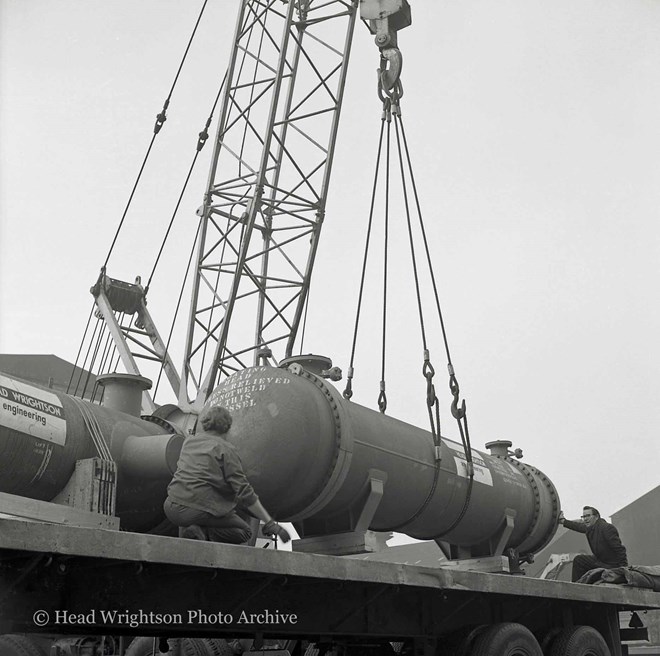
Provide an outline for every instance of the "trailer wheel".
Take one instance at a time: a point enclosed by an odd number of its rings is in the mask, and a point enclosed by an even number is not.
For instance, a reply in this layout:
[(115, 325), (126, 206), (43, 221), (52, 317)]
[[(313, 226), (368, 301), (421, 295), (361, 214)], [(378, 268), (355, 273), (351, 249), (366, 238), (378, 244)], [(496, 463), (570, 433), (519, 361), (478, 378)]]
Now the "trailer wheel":
[(35, 643), (32, 639), (27, 636), (21, 635), (7, 634), (5, 635), (0, 635), (0, 653), (3, 656), (45, 656), (45, 653), (40, 646)]
[(515, 623), (503, 623), (490, 626), (480, 635), (476, 638), (470, 656), (543, 656), (540, 645), (532, 633), (525, 626)]
[[(234, 656), (234, 652), (225, 640), (219, 639), (193, 638), (169, 638), (169, 651), (165, 652), (160, 652), (158, 646), (158, 640), (156, 640), (156, 648), (154, 653), (154, 637), (140, 637), (134, 639), (127, 650), (125, 656), (164, 656), (174, 654), (182, 656)], [(180, 645), (180, 652), (173, 648)]]
[(598, 631), (590, 626), (574, 626), (563, 629), (554, 641), (550, 652), (550, 656), (610, 656), (610, 651), (604, 639)]

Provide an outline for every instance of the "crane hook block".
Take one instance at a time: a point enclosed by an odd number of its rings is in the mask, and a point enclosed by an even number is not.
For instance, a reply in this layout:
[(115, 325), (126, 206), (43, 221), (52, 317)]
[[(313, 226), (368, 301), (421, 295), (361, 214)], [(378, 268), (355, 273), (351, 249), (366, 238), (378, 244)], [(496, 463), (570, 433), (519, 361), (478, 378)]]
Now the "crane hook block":
[[(411, 11), (410, 6), (407, 0), (360, 0), (360, 16), (362, 20), (366, 21), (390, 19), (393, 29), (403, 29), (411, 24)], [(373, 26), (369, 25), (374, 34)]]
[(401, 29), (410, 26), (412, 22), (410, 6), (406, 0), (360, 0), (360, 18), (368, 23), (370, 32), (376, 36), (376, 43), (379, 48), (396, 47), (397, 43), (397, 32)]

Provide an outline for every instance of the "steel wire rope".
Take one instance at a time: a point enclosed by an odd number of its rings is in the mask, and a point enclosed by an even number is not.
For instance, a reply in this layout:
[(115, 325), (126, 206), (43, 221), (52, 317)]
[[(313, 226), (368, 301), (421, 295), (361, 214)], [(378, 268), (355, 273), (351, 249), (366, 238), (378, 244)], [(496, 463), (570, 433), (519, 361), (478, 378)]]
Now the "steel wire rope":
[(467, 418), (465, 399), (459, 409), (458, 404), (460, 390), (451, 359), (447, 335), (440, 303), (438, 290), (425, 228), (423, 220), (417, 187), (412, 172), (412, 163), (404, 127), (401, 122), (401, 132), (406, 158), (406, 162), (411, 175), (411, 181), (428, 267), (434, 293), (435, 301), (448, 362), (449, 380), (449, 386), (453, 397), (452, 408), (452, 414), (457, 421), (460, 436), (466, 459), (466, 473), (468, 477), (468, 484), (465, 500), (461, 511), (450, 527), (435, 537), (442, 537), (455, 529), (465, 515), (470, 502), (474, 479), (474, 470)]
[(105, 271), (109, 260), (123, 225), (142, 175), (156, 138), (167, 119), (166, 112), (168, 108), (182, 69), (185, 62), (198, 27), (207, 4), (209, 0), (204, 0), (204, 2), (190, 37), (173, 82), (167, 97), (163, 105), (161, 112), (157, 115), (152, 137), (143, 160), (133, 187), (123, 213), (109, 250), (101, 271)]
[[(175, 220), (199, 156), (205, 144), (209, 137), (208, 131), (210, 126), (227, 78), (227, 73), (226, 71), (212, 106), (211, 111), (202, 130), (198, 135), (195, 153), (184, 182), (157, 255), (146, 285), (144, 291), (145, 299), (148, 292)], [(180, 307), (181, 300), (190, 265), (189, 261), (178, 302), (176, 307), (168, 340), (165, 349), (165, 354), (168, 353), (170, 341), (176, 321)], [(164, 358), (160, 358), (161, 364), (158, 376), (158, 382), (160, 381), (164, 365)], [(193, 249), (197, 239), (197, 234), (193, 243)], [(157, 386), (154, 392), (154, 397), (157, 391)], [(133, 323), (130, 321), (129, 326)]]
[[(100, 374), (112, 372), (112, 362), (115, 352), (117, 351), (117, 347), (112, 338), (111, 332), (107, 331), (106, 341), (98, 371)], [(109, 359), (111, 365), (107, 365)]]
[[(424, 353), (424, 363), (422, 372), (427, 382), (427, 404), (434, 448), (434, 472), (432, 484), (425, 499), (412, 516), (392, 527), (388, 527), (386, 531), (397, 531), (413, 522), (426, 510), (436, 491), (439, 479), (441, 459), (440, 422), (438, 403), (432, 382), (433, 370), (428, 349), (417, 262), (408, 195), (401, 144), (399, 125), (403, 123), (399, 110), (393, 110), (399, 167), (400, 171), (408, 237), (410, 250), (421, 335)], [(411, 166), (408, 171), (411, 181), (415, 179)], [(434, 407), (436, 412), (436, 417), (432, 416)]]
[(378, 398), (378, 403), (379, 411), (384, 414), (387, 408), (387, 402), (385, 376), (386, 364), (386, 344), (387, 310), (388, 272), (389, 228), (390, 163), (391, 127), (391, 104), (389, 104), (387, 114), (386, 160), (385, 173), (385, 196), (384, 219), (383, 284), (382, 329), (381, 370), (380, 390)]
[(84, 423), (100, 458), (104, 460), (113, 460), (109, 447), (101, 429), (97, 419), (91, 412), (88, 406), (80, 399), (72, 397), (79, 410)]
[[(197, 240), (198, 240), (201, 227), (202, 218), (200, 218), (195, 237), (192, 244), (190, 255), (179, 294), (173, 318), (165, 347), (165, 353), (169, 353), (169, 348), (173, 334), (176, 321), (185, 289), (186, 281), (189, 275), (192, 262), (196, 248)], [(154, 403), (155, 401), (165, 364), (164, 360), (162, 360), (153, 394)]]
[[(88, 363), (88, 359), (90, 358), (95, 340), (97, 340), (97, 333), (99, 330), (99, 326), (103, 332), (104, 326), (99, 317), (97, 317), (97, 320), (91, 335), (89, 344), (80, 368), (74, 390), (72, 394), (84, 397), (84, 388), (82, 393), (79, 393), (80, 388), (84, 376), (90, 373), (87, 371)], [(94, 313), (95, 306), (92, 306), (92, 316)], [(83, 341), (81, 344), (81, 350), (84, 343)]]
[[(153, 147), (156, 137), (167, 119), (166, 112), (169, 106), (172, 96), (198, 27), (206, 7), (208, 0), (204, 0), (203, 4), (183, 55), (173, 82), (160, 113), (157, 115), (152, 137), (144, 157), (118, 226), (102, 267), (99, 282), (103, 279), (111, 255), (113, 251), (127, 215), (129, 209)], [(83, 334), (70, 381), (67, 387), (67, 394), (71, 389), (71, 384), (75, 375), (75, 368), (78, 364), (87, 334), (89, 323), (97, 305), (94, 301), (87, 325)], [(83, 361), (87, 361), (91, 348), (91, 344)], [(79, 377), (74, 394), (77, 393), (81, 378)], [(83, 389), (87, 388), (87, 381)]]
[[(400, 126), (403, 130), (403, 122), (399, 111), (395, 115), (395, 129), (397, 141), (397, 150), (401, 175), (407, 229), (409, 241), (414, 279), (418, 312), (424, 357), (424, 363), (422, 372), (427, 382), (427, 402), (430, 424), (436, 449), (435, 458), (439, 461), (439, 455), (438, 451), (440, 435), (440, 422), (438, 404), (432, 381), (434, 370), (430, 360), (430, 353), (427, 343), (426, 332), (420, 287), (416, 253), (410, 211), (404, 166), (402, 156)], [(414, 186), (414, 177), (412, 166), (409, 166), (408, 171), (411, 182)], [(437, 410), (435, 419), (432, 410), (433, 406)]]
[(93, 304), (91, 308), (80, 345), (72, 368), (71, 375), (67, 387), (66, 392), (68, 395), (71, 391), (71, 386), (76, 373), (76, 369), (78, 365), (79, 359), (85, 342), (92, 318), (94, 314), (95, 308), (95, 304)]
[[(420, 230), (422, 235), (428, 267), (433, 288), (435, 301), (448, 362), (448, 368), (450, 376), (450, 386), (453, 396), (458, 396), (454, 392), (451, 382), (453, 381), (456, 387), (456, 392), (460, 391), (459, 390), (451, 357), (445, 325), (440, 303), (436, 280), (433, 268), (425, 227), (422, 218), (421, 207), (414, 178), (412, 177), (412, 184), (420, 226)], [(401, 128), (408, 166), (411, 170), (412, 166), (403, 124), (401, 124)]]
[[(116, 371), (117, 367), (119, 364), (121, 360), (121, 356), (117, 348), (115, 351), (113, 355), (114, 362), (115, 363), (110, 365), (111, 370)], [(102, 392), (101, 397), (102, 398), (104, 393), (105, 392)]]
[(375, 207), (375, 200), (377, 189), (381, 162), (383, 139), (385, 130), (386, 112), (385, 107), (382, 113), (378, 147), (376, 160), (369, 215), (364, 250), (357, 305), (354, 326), (350, 362), (347, 377), (347, 383), (343, 393), (343, 397), (350, 401), (353, 395), (352, 384), (354, 373), (354, 364), (356, 349), (358, 330), (361, 313), (366, 274), (367, 263), (371, 237)]
[(168, 239), (175, 219), (178, 212), (198, 158), (209, 136), (208, 131), (210, 126), (227, 78), (227, 73), (226, 71), (204, 127), (198, 135), (198, 139), (195, 152), (190, 166), (168, 225), (146, 285), (144, 291), (144, 295), (146, 296), (163, 252), (166, 243)]
[(474, 475), (473, 470), (469, 470), (468, 486), (466, 492), (465, 501), (459, 514), (449, 527), (440, 533), (433, 536), (433, 539), (438, 539), (448, 534), (452, 531), (459, 525), (466, 513), (470, 503), (474, 480)]
[[(441, 308), (435, 274), (432, 264), (432, 260), (426, 232), (422, 217), (421, 207), (414, 177), (411, 177), (412, 188), (414, 195), (421, 233), (424, 245), (426, 257), (433, 289), (436, 306), (448, 362), (450, 376), (456, 379), (450, 353), (443, 315)], [(412, 170), (412, 165), (404, 129), (403, 123), (401, 123), (401, 130), (407, 163), (409, 170)]]
[[(121, 357), (117, 348), (115, 348), (111, 361), (109, 368), (110, 371), (116, 371), (121, 359)], [(99, 386), (97, 382), (94, 386), (100, 388), (100, 394), (98, 402), (102, 405), (105, 392), (105, 387)], [(96, 395), (95, 391), (92, 400), (94, 400)], [(112, 360), (114, 360), (114, 365), (112, 361)]]
[[(77, 379), (74, 388), (67, 391), (73, 395), (79, 395), (79, 392), (82, 379), (86, 371), (87, 361), (91, 352), (92, 345), (95, 338), (98, 327), (98, 322), (97, 320), (89, 342), (85, 355), (77, 372)], [(83, 345), (81, 342), (81, 349)], [(94, 310), (93, 306), (92, 310)]]
[[(100, 363), (97, 370), (96, 376), (113, 371), (112, 362), (114, 354), (117, 350), (117, 347), (109, 330), (106, 330), (105, 343)], [(95, 400), (97, 391), (100, 386), (101, 389), (101, 398), (99, 399), (99, 403), (101, 402), (103, 395), (103, 387), (98, 384), (98, 381), (95, 381), (94, 386), (90, 395), (90, 399), (93, 403)], [(110, 360), (110, 366), (106, 367), (108, 360), (108, 356)]]
[(86, 372), (85, 380), (82, 391), (81, 396), (83, 399), (84, 397), (91, 379), (92, 373), (93, 368), (97, 358), (100, 345), (104, 334), (107, 329), (104, 324), (101, 330), (97, 339), (95, 345), (90, 344), (90, 349), (88, 353), (92, 350), (92, 346), (94, 347), (90, 362), (88, 366), (88, 370)]

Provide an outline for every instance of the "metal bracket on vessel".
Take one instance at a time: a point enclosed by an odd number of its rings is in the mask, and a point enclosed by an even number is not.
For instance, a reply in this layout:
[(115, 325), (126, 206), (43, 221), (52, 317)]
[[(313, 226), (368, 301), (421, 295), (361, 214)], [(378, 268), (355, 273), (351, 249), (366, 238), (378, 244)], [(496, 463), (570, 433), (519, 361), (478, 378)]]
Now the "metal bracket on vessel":
[(513, 531), (515, 524), (515, 518), (517, 513), (514, 509), (506, 508), (504, 512), (505, 517), (493, 555), (498, 556), (503, 555), (507, 543)]
[(75, 469), (68, 483), (52, 501), (44, 501), (0, 492), (0, 516), (12, 516), (17, 519), (90, 528), (100, 528), (112, 530), (120, 530), (120, 519), (114, 515), (115, 511), (117, 467), (115, 462), (95, 457), (76, 461)]
[(495, 572), (520, 573), (518, 552), (513, 549), (505, 549), (515, 526), (515, 518), (517, 513), (514, 509), (506, 508), (504, 512), (504, 518), (500, 529), (490, 542), (497, 541), (494, 548), (490, 549), (491, 554), (474, 557), (474, 552), (468, 547), (462, 547), (438, 540), (435, 541), (448, 559), (442, 567), (449, 567), (461, 570), (467, 570)]
[[(293, 551), (331, 555), (344, 555), (378, 551), (384, 546), (383, 541), (376, 532), (369, 530), (370, 525), (381, 501), (384, 493), (384, 487), (387, 480), (387, 474), (381, 470), (370, 469), (366, 480), (364, 493), (342, 519), (351, 526), (349, 531), (307, 537), (293, 541), (292, 546)], [(303, 521), (300, 525), (303, 532), (307, 523)]]

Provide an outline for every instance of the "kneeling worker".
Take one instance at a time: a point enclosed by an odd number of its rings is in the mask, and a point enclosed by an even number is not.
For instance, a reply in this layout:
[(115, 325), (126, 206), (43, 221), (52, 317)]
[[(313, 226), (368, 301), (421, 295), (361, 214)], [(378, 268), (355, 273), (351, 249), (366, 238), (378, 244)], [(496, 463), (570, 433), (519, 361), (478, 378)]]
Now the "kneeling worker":
[(600, 517), (600, 513), (594, 507), (584, 506), (581, 521), (573, 521), (565, 519), (562, 512), (559, 517), (558, 521), (570, 530), (585, 533), (590, 547), (593, 552), (592, 556), (580, 554), (574, 558), (572, 570), (572, 581), (576, 582), (587, 572), (592, 569), (599, 568), (611, 569), (617, 567), (627, 566), (627, 552), (620, 539), (617, 529)]
[(246, 477), (240, 458), (234, 446), (223, 438), (232, 425), (232, 417), (226, 409), (221, 407), (212, 407), (205, 410), (198, 420), (202, 430), (186, 438), (178, 461), (177, 470), (168, 488), (168, 496), (164, 504), (164, 511), (169, 520), (180, 528), (179, 535), (185, 538), (237, 544), (247, 542), (251, 536), (251, 528), (242, 516), (251, 515), (265, 522), (263, 529), (264, 535), (275, 535), (287, 543), (290, 537), (286, 529), (275, 522), (263, 506)]

